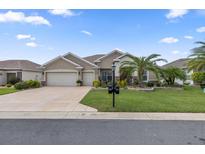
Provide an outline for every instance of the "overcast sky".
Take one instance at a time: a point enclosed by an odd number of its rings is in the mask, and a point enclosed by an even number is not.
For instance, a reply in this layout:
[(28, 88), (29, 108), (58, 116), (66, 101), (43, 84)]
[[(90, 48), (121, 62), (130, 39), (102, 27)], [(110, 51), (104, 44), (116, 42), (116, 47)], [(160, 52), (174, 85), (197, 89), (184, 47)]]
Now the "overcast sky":
[(190, 53), (190, 49), (196, 47), (195, 41), (205, 41), (205, 10), (0, 10), (0, 60), (11, 59), (27, 59), (41, 64), (57, 56), (65, 54), (67, 52), (72, 52), (82, 57), (100, 53), (107, 53), (117, 48), (125, 52), (128, 52), (137, 56), (146, 56), (153, 53), (158, 53), (162, 55), (162, 57), (170, 61), (180, 58), (187, 57)]

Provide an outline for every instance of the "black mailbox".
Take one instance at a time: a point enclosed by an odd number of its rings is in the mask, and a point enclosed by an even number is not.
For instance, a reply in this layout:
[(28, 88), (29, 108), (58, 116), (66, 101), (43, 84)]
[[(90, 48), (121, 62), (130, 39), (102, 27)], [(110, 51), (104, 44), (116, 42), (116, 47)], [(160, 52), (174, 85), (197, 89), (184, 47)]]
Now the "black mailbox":
[(108, 86), (108, 93), (111, 94), (114, 92), (115, 94), (119, 94), (120, 93), (120, 89), (119, 86), (114, 87), (114, 88), (113, 90), (113, 86)]
[(113, 87), (112, 86), (108, 86), (108, 92), (110, 95), (113, 91)]
[(120, 90), (119, 86), (116, 86), (115, 89), (115, 93), (118, 94), (119, 94)]

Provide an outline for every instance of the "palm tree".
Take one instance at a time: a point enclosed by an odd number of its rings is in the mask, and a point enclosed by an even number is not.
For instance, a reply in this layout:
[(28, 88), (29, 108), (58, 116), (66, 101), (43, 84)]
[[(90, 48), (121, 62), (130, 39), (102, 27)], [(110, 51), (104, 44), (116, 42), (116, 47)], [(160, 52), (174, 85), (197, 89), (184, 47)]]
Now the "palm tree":
[(131, 57), (133, 61), (126, 61), (122, 62), (122, 64), (120, 68), (127, 67), (127, 68), (129, 67), (132, 73), (136, 71), (137, 71), (138, 76), (139, 86), (143, 86), (143, 76), (145, 72), (146, 71), (150, 71), (154, 72), (157, 78), (158, 78), (159, 69), (160, 69), (158, 65), (155, 63), (161, 61), (167, 62), (167, 60), (161, 58), (157, 58), (162, 55), (156, 54), (152, 54), (147, 57)]
[(200, 46), (193, 49), (192, 48), (193, 53), (188, 57), (191, 58), (188, 63), (189, 70), (193, 70), (194, 69), (198, 71), (200, 71), (205, 68), (205, 42), (197, 42), (195, 43), (200, 44)]
[(181, 69), (176, 67), (166, 67), (168, 68), (164, 68), (160, 70), (161, 79), (162, 78), (163, 78), (165, 82), (169, 85), (174, 85), (175, 81), (175, 79), (179, 79), (184, 81), (186, 80), (186, 76), (185, 72)]
[(128, 67), (124, 66), (126, 67), (121, 67), (120, 70), (120, 80), (123, 80), (131, 78), (133, 71), (131, 67)]

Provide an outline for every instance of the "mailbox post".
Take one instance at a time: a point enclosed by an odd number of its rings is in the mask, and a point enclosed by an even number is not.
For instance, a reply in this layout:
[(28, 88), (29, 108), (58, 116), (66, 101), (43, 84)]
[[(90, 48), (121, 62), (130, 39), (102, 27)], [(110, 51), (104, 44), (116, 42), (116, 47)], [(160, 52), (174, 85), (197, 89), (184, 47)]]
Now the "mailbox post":
[(113, 95), (113, 109), (115, 106), (115, 86), (116, 88), (115, 81), (115, 67), (116, 67), (113, 61), (112, 68), (112, 81), (113, 93), (112, 91)]
[(116, 67), (114, 63), (116, 62), (113, 62), (112, 67), (112, 85), (108, 86), (108, 93), (113, 95), (112, 100), (112, 105), (114, 109), (115, 105), (115, 94), (119, 94), (119, 88), (120, 87), (116, 86), (115, 79), (115, 67)]

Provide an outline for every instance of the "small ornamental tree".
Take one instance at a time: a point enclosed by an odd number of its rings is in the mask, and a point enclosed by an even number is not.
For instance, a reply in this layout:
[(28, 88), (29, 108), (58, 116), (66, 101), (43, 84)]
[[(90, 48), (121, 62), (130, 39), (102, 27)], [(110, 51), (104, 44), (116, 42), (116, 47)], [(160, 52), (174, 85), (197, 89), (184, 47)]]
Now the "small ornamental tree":
[(168, 85), (174, 85), (175, 83), (175, 79), (179, 79), (184, 81), (186, 80), (186, 76), (185, 72), (181, 69), (176, 67), (169, 67), (167, 68), (161, 69), (161, 70), (160, 72), (161, 76), (167, 84)]
[(192, 75), (192, 80), (197, 83), (200, 84), (204, 82), (205, 82), (205, 72), (194, 72)]

